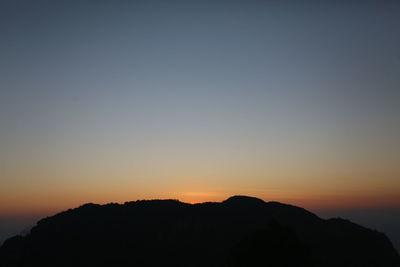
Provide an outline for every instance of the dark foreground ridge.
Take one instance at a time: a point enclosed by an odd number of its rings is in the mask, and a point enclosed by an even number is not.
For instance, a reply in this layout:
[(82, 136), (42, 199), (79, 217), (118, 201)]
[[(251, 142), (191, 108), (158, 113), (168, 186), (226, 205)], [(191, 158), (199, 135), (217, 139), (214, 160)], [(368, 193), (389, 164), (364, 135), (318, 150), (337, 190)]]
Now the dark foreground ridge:
[(33, 266), (55, 266), (59, 267), (96, 266), (217, 266), (248, 267), (257, 266), (298, 266), (317, 267), (321, 266), (400, 267), (399, 256), (386, 236), (379, 232), (367, 229), (343, 219), (334, 219), (324, 220), (305, 210), (297, 207), (274, 202), (265, 202), (256, 198), (240, 196), (234, 196), (220, 203), (187, 204), (174, 200), (148, 200), (105, 205), (87, 204), (41, 220), (27, 236), (16, 236), (6, 241), (0, 249), (0, 267)]

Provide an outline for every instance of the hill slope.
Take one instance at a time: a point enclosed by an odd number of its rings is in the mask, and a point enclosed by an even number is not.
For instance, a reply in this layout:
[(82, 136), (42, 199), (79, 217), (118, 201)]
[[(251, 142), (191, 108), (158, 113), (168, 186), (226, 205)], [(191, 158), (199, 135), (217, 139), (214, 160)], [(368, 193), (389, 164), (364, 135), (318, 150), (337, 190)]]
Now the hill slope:
[(87, 204), (39, 221), (27, 236), (16, 236), (6, 241), (0, 249), (0, 267), (31, 266), (198, 266), (334, 266), (390, 267), (400, 266), (400, 257), (384, 234), (370, 230), (345, 220), (339, 219), (324, 220), (305, 210), (297, 207), (274, 202), (265, 202), (256, 198), (235, 196), (219, 203), (186, 204), (175, 200), (159, 200), (139, 201), (105, 205)]

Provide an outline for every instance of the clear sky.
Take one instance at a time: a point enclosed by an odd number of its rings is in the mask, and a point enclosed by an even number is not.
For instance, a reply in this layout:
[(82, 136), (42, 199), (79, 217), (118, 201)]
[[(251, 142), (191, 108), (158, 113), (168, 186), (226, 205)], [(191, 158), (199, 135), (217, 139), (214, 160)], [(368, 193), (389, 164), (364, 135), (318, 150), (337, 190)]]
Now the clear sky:
[(74, 207), (86, 202), (106, 203), (149, 198), (177, 198), (186, 202), (218, 201), (236, 193), (289, 203), (315, 210), (349, 208), (387, 208), (400, 206), (400, 1), (114, 1), (33, 1), (3, 0), (0, 6), (0, 216), (35, 216)]

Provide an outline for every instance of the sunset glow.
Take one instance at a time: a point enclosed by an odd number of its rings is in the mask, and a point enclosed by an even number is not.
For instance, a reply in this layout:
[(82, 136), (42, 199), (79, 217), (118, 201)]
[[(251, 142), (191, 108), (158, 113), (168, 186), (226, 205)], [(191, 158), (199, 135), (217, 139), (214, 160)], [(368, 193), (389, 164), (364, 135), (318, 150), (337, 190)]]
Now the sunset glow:
[(176, 199), (190, 203), (221, 201), (233, 195), (249, 195), (268, 201), (277, 201), (300, 206), (314, 211), (347, 209), (400, 207), (400, 65), (399, 4), (394, 1), (381, 6), (373, 1), (364, 4), (344, 1), (327, 4), (282, 4), (278, 1), (235, 1), (230, 4), (217, 1), (203, 1), (168, 4), (162, 1), (100, 1), (93, 4), (83, 1), (37, 4), (33, 1), (4, 1), (0, 6), (0, 94), (0, 217), (38, 217), (52, 214), (87, 203), (120, 203), (142, 199)]

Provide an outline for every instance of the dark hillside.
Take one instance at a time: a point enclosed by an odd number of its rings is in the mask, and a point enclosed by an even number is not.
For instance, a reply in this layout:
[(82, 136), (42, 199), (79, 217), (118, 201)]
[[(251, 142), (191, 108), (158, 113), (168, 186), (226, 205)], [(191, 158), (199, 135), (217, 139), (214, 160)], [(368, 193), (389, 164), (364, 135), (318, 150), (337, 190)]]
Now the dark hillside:
[(400, 258), (390, 242), (384, 234), (370, 230), (345, 220), (339, 219), (324, 220), (305, 210), (297, 207), (274, 202), (265, 202), (259, 199), (241, 196), (234, 196), (220, 203), (187, 204), (174, 200), (159, 200), (127, 202), (123, 204), (109, 204), (105, 205), (87, 204), (41, 220), (26, 237), (17, 236), (6, 241), (0, 249), (0, 267), (33, 266), (193, 266), (324, 266), (396, 267), (400, 266)]

